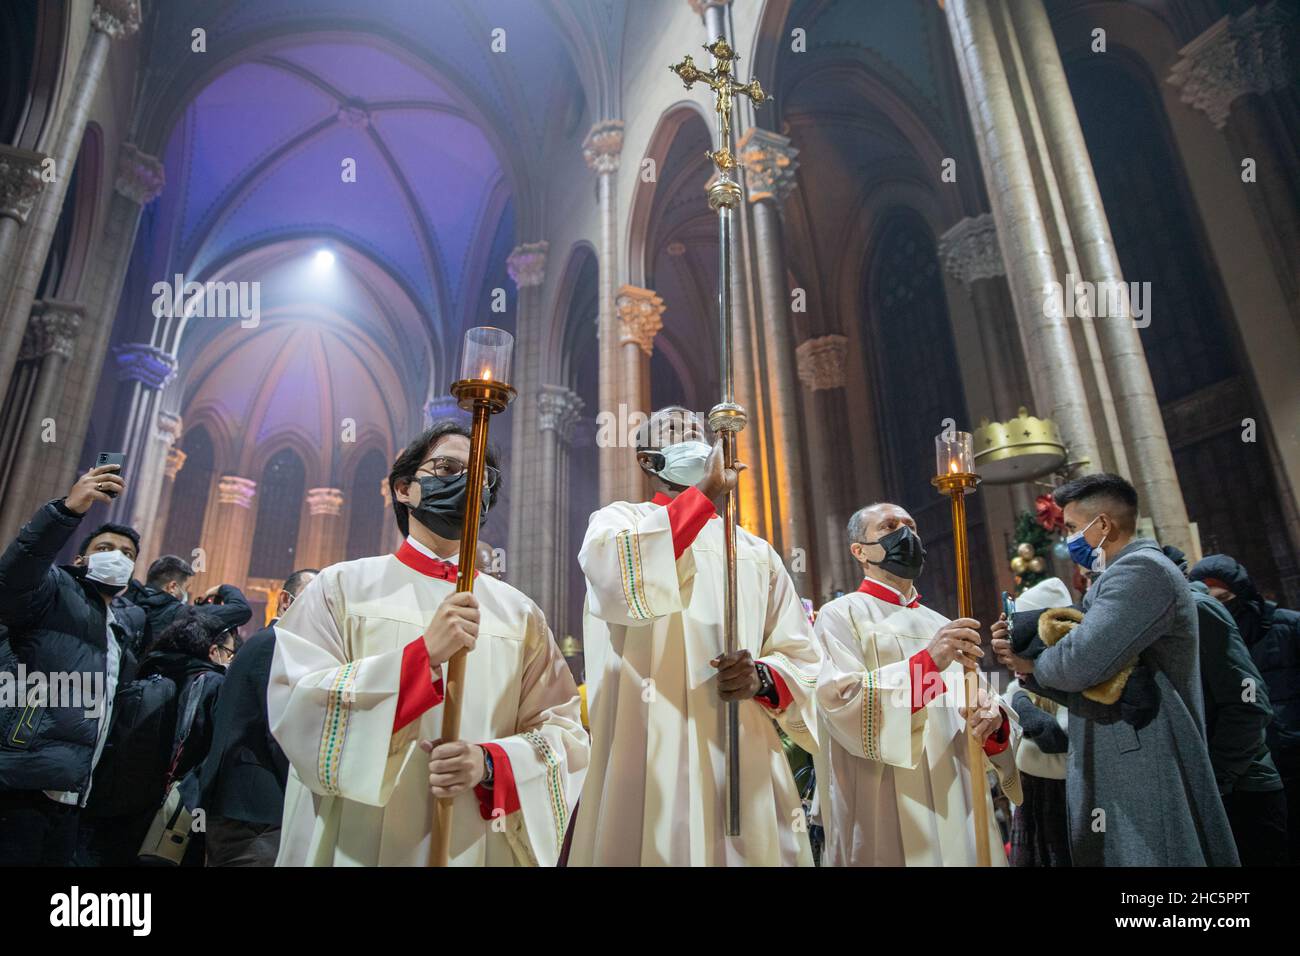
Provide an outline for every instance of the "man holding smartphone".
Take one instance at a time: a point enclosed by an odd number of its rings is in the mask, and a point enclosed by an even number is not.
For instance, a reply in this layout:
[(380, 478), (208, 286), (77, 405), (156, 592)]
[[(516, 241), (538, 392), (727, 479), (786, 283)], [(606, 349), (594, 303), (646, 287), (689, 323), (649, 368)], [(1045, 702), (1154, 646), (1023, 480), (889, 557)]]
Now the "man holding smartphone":
[[(16, 682), (23, 671), (28, 679), (13, 704), (0, 705), (0, 865), (70, 865), (75, 851), (79, 816), (89, 796), (92, 773), (103, 751), (112, 714), (112, 702), (125, 662), (129, 670), (131, 656), (123, 651), (124, 635), (110, 604), (130, 581), (139, 536), (119, 535), (122, 547), (91, 548), (83, 565), (56, 567), (54, 558), (77, 531), (83, 516), (95, 502), (109, 502), (125, 488), (118, 464), (94, 467), (79, 478), (66, 497), (43, 505), (0, 556), (0, 623), (9, 629), (0, 645), (0, 670)], [(48, 694), (31, 693), (35, 674), (46, 677)], [(63, 700), (59, 692), (76, 683), (80, 688), (79, 699)]]

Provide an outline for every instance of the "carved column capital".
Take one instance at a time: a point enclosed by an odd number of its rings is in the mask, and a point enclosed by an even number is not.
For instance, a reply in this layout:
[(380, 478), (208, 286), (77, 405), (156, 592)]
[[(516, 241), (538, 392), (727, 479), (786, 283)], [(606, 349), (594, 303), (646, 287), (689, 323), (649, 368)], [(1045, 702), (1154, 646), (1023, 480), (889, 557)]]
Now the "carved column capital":
[(737, 145), (737, 155), (745, 170), (747, 191), (751, 204), (770, 199), (780, 206), (796, 185), (797, 157), (799, 151), (792, 146), (790, 138), (774, 132), (752, 126), (742, 137)]
[(1295, 13), (1276, 0), (1262, 6), (1253, 6), (1237, 17), (1224, 17), (1180, 50), (1180, 58), (1171, 69), (1167, 82), (1179, 88), (1181, 100), (1206, 114), (1217, 129), (1222, 129), (1228, 118), (1232, 102), (1241, 96), (1252, 93), (1261, 94), (1286, 87), (1293, 81), (1295, 41), (1292, 28)]
[(43, 164), (47, 158), (45, 154), (0, 145), (0, 218), (12, 218), (20, 224), (25, 223), (45, 184), (42, 174)]
[(186, 453), (182, 450), (173, 446), (168, 449), (164, 467), (164, 474), (166, 479), (173, 482), (181, 469), (182, 469), (187, 457)]
[(17, 361), (38, 360), (52, 354), (71, 360), (86, 308), (80, 304), (49, 300), (34, 303)]
[(336, 516), (340, 514), (344, 501), (344, 494), (341, 489), (325, 487), (308, 489), (306, 497), (310, 515)]
[(96, 0), (91, 17), (92, 29), (106, 34), (110, 39), (117, 40), (128, 37), (137, 32), (141, 24), (140, 0)]
[(564, 386), (543, 384), (538, 392), (539, 428), (543, 431), (554, 431), (561, 442), (567, 444), (574, 425), (577, 421), (584, 406), (583, 400), (571, 389)]
[(162, 191), (165, 185), (164, 168), (159, 160), (142, 152), (132, 143), (123, 143), (120, 153), (115, 187), (117, 192), (138, 205), (144, 205), (156, 198)]
[(648, 356), (652, 354), (654, 337), (663, 325), (661, 317), (665, 309), (664, 301), (652, 290), (624, 284), (616, 293), (616, 307), (621, 326), (620, 344), (634, 343)]
[(832, 334), (806, 340), (796, 350), (799, 379), (811, 391), (827, 390), (844, 387), (845, 378), (845, 365), (848, 339), (844, 336)]
[(978, 280), (1006, 274), (993, 216), (986, 213), (979, 216), (963, 218), (939, 238), (938, 254), (948, 274), (968, 285)]
[(154, 437), (170, 448), (178, 441), (183, 431), (183, 424), (181, 416), (170, 412), (159, 411), (156, 417), (154, 433)]
[(240, 476), (227, 475), (220, 477), (218, 485), (218, 499), (220, 504), (236, 506), (245, 509), (251, 508), (256, 492), (257, 482)]
[(541, 286), (544, 280), (548, 243), (543, 241), (517, 245), (507, 258), (507, 271), (518, 288)]
[(113, 351), (118, 381), (134, 381), (151, 390), (161, 390), (175, 377), (177, 369), (177, 359), (164, 350), (146, 343), (126, 343), (114, 347)]
[(624, 122), (610, 119), (598, 122), (592, 126), (583, 144), (583, 155), (588, 167), (598, 174), (614, 173), (619, 167), (624, 135)]
[(461, 409), (455, 397), (448, 395), (441, 395), (427, 400), (424, 407), (425, 423), (427, 427), (438, 421), (448, 419), (463, 420), (470, 414)]

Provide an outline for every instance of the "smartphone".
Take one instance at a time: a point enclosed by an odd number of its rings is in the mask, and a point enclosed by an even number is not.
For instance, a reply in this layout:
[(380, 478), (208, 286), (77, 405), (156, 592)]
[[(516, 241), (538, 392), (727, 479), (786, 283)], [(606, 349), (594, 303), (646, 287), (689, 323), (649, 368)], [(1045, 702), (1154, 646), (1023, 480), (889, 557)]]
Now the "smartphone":
[(1003, 609), (1008, 621), (1011, 621), (1016, 609), (1014, 599), (1004, 590), (1001, 596)]
[[(122, 476), (124, 471), (124, 465), (125, 457), (124, 453), (118, 452), (102, 452), (98, 454), (94, 467), (100, 467), (110, 465), (118, 465), (117, 475)], [(116, 493), (110, 494), (106, 492), (111, 497), (117, 497)]]

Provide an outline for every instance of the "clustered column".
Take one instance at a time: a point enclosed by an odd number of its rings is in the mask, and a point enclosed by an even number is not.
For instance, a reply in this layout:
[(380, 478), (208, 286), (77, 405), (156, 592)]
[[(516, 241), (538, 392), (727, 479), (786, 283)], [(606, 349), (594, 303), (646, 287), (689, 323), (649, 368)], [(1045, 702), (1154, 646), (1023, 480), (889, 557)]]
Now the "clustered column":
[(805, 420), (814, 485), (809, 490), (820, 504), (817, 510), (823, 521), (817, 536), (820, 544), (817, 565), (816, 592), (822, 603), (830, 598), (833, 591), (856, 588), (858, 574), (849, 554), (845, 533), (848, 517), (843, 504), (843, 490), (837, 477), (846, 473), (834, 450), (844, 445), (845, 369), (848, 340), (844, 335), (830, 334), (808, 339), (798, 346), (796, 353), (799, 380), (809, 392)]
[(539, 428), (542, 440), (542, 452), (540, 458), (540, 498), (535, 516), (539, 530), (548, 546), (541, 556), (538, 600), (555, 634), (563, 637), (567, 624), (566, 551), (568, 498), (567, 491), (568, 451), (571, 433), (585, 403), (572, 389), (557, 385), (543, 385), (537, 396)]
[(342, 511), (345, 498), (342, 490), (337, 488), (322, 487), (308, 489), (306, 496), (308, 511), (307, 519), (300, 534), (297, 552), (297, 562), (300, 567), (310, 567), (323, 568), (343, 560), (344, 549)]
[(216, 500), (210, 503), (204, 524), (203, 538), (200, 543), (205, 562), (205, 571), (199, 575), (195, 586), (197, 590), (204, 590), (212, 586), (228, 582), (245, 580), (251, 555), (256, 512), (254, 506), (257, 484), (254, 480), (234, 475), (223, 475), (218, 479)]
[[(619, 323), (619, 338), (622, 372), (617, 402), (632, 412), (650, 413), (649, 359), (653, 352), (654, 338), (663, 326), (662, 318), (665, 308), (662, 298), (652, 290), (624, 284), (618, 291), (616, 305)], [(644, 499), (647, 485), (631, 449), (622, 449), (620, 453), (620, 482), (618, 496), (622, 500), (639, 501)]]
[[(598, 358), (599, 374), (598, 391), (600, 410), (613, 415), (620, 421), (626, 420), (619, 412), (620, 339), (616, 327), (616, 292), (618, 265), (616, 175), (620, 164), (624, 125), (620, 120), (608, 119), (593, 125), (584, 142), (583, 153), (588, 166), (598, 176), (599, 237), (598, 258)], [(601, 505), (618, 499), (623, 491), (625, 471), (622, 458), (627, 451), (615, 445), (598, 449), (599, 495)]]

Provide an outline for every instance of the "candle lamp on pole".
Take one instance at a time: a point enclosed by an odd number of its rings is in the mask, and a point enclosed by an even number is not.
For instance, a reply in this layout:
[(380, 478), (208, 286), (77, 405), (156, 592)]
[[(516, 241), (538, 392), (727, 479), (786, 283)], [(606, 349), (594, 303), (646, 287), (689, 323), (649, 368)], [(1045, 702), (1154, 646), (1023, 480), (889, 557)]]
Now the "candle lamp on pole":
[[(465, 517), (461, 534), (456, 592), (472, 591), (484, 486), (490, 417), (503, 411), (516, 396), (515, 389), (509, 384), (514, 340), (510, 333), (501, 329), (486, 326), (468, 329), (464, 338), (459, 378), (451, 385), (450, 391), (462, 409), (473, 414), (467, 477)], [(461, 649), (447, 663), (440, 737), (447, 741), (459, 739), (467, 651)], [(430, 865), (445, 866), (449, 863), (453, 800), (439, 797), (435, 805), (430, 854)]]
[[(973, 606), (965, 497), (974, 491), (980, 479), (975, 472), (972, 436), (968, 432), (946, 431), (936, 437), (936, 477), (931, 481), (941, 493), (947, 495), (951, 500), (959, 617), (968, 618), (973, 617)], [(974, 735), (972, 726), (967, 723), (966, 738), (974, 823), (977, 865), (990, 866), (990, 851), (987, 782), (982, 744)], [(978, 709), (979, 680), (978, 669), (964, 671), (965, 706), (969, 714)]]

